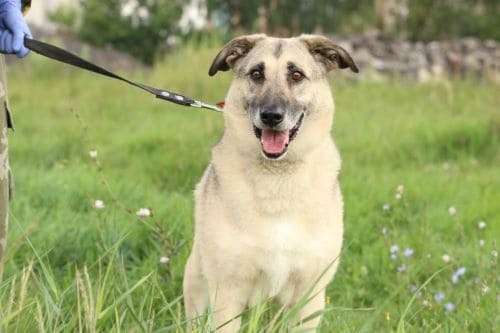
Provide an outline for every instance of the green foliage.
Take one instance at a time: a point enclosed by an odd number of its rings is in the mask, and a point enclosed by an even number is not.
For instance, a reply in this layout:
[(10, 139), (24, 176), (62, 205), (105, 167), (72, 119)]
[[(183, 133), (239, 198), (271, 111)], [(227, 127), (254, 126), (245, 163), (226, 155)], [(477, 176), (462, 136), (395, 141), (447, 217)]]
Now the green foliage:
[(61, 6), (54, 11), (49, 14), (49, 19), (53, 22), (69, 28), (74, 29), (77, 27), (78, 16), (78, 12), (76, 8), (72, 7), (65, 6)]
[[(227, 39), (235, 35), (263, 31), (271, 35), (288, 36), (304, 33), (345, 34), (357, 33), (375, 29), (377, 19), (373, 0), (348, 1), (344, 0), (310, 0), (306, 1), (278, 0), (207, 0), (208, 10), (211, 28), (206, 31), (188, 33), (182, 40), (192, 39), (204, 43), (204, 39), (211, 39), (223, 36)], [(123, 8), (131, 1), (121, 0), (81, 0), (82, 14), (77, 15), (73, 9), (61, 8), (51, 15), (54, 21), (70, 27), (85, 41), (98, 46), (110, 46), (127, 53), (150, 65), (166, 48), (166, 41), (169, 36), (180, 36), (180, 32), (176, 31), (178, 21), (181, 16), (183, 2), (179, 0), (137, 0), (138, 6), (127, 15), (123, 15)], [(500, 3), (496, 0), (408, 0), (409, 13), (407, 18), (397, 23), (392, 33), (395, 37), (408, 37), (414, 40), (425, 40), (475, 36), (485, 39), (490, 38), (500, 40)]]
[[(211, 147), (220, 140), (223, 128), (222, 115), (166, 103), (119, 83), (33, 56), (25, 68), (11, 68), (9, 89), (17, 131), (10, 136), (10, 156), (16, 187), (11, 213), (5, 280), (0, 285), (0, 332), (185, 332), (181, 285), (183, 270), (193, 237), (193, 190), (210, 158)], [(400, 326), (410, 332), (493, 332), (498, 325), (498, 260), (491, 252), (497, 250), (500, 231), (500, 123), (498, 86), (475, 82), (437, 82), (421, 85), (402, 82), (368, 82), (350, 83), (333, 73), (336, 113), (333, 134), (341, 151), (343, 166), (340, 180), (345, 202), (345, 245), (338, 273), (327, 293), (329, 302), (320, 332), (395, 332)], [(137, 73), (131, 77), (156, 86), (167, 87), (214, 103), (224, 98), (231, 76), (226, 73), (210, 79), (205, 72), (219, 48), (189, 48), (174, 53), (147, 75)], [(274, 318), (268, 303), (245, 315), (244, 332), (262, 332)], [(411, 258), (400, 255), (391, 261), (389, 249), (394, 244), (415, 249)], [(468, 270), (458, 284), (451, 283), (452, 272), (463, 265)], [(141, 207), (152, 208), (153, 218), (138, 219), (134, 213)], [(414, 299), (411, 286), (418, 287), (443, 268), (421, 291)], [(104, 200), (105, 208), (99, 211), (91, 207), (94, 199)], [(401, 200), (395, 198), (395, 188), (401, 183), (405, 188)], [(436, 303), (433, 295), (441, 290), (446, 296), (444, 303)], [(457, 308), (448, 314), (442, 305), (453, 302)], [(97, 162), (88, 156), (91, 149), (98, 150)], [(168, 265), (158, 262), (161, 256), (171, 257)], [(444, 253), (453, 258), (447, 265), (441, 258)], [(449, 216), (448, 207), (455, 206), (458, 214)], [(488, 225), (482, 230), (476, 226), (481, 219)], [(407, 271), (398, 273), (396, 268), (405, 263)], [(275, 321), (276, 325), (286, 325), (282, 318)], [(268, 332), (287, 331), (282, 326)]]
[[(259, 22), (263, 20), (265, 29), (268, 33), (278, 35), (293, 35), (301, 33), (322, 32), (330, 34), (342, 34), (360, 32), (374, 28), (376, 20), (374, 0), (347, 1), (343, 0), (320, 0), (302, 1), (280, 0), (250, 0), (246, 1), (228, 0), (208, 0), (209, 10), (217, 18), (217, 22), (225, 27), (229, 27), (230, 32), (254, 32), (262, 28)], [(408, 36), (415, 40), (425, 40), (473, 36), (488, 38), (500, 39), (500, 3), (496, 0), (408, 0), (409, 16), (398, 24), (394, 35), (398, 37)]]
[(138, 6), (128, 15), (122, 15), (123, 7), (129, 1), (117, 0), (83, 0), (82, 5), (83, 10), (81, 23), (78, 32), (82, 39), (98, 46), (110, 45), (117, 49), (130, 54), (148, 64), (152, 64), (156, 58), (165, 48), (167, 38), (175, 32), (176, 23), (181, 13), (181, 6), (179, 1), (169, 0), (137, 0)]
[(221, 21), (219, 23), (236, 30), (255, 31), (260, 28), (257, 24), (260, 16), (265, 22), (267, 33), (278, 35), (292, 35), (302, 33), (310, 33), (315, 31), (334, 32), (340, 31), (345, 32), (359, 31), (369, 26), (373, 21), (372, 0), (349, 1), (337, 0), (294, 1), (280, 0), (271, 1), (255, 0), (243, 1), (231, 0), (208, 0), (208, 10)]
[(450, 38), (475, 36), (484, 39), (489, 38), (500, 40), (500, 2), (496, 0), (462, 0), (458, 1), (442, 0), (414, 0), (409, 2), (409, 16), (406, 29), (410, 38), (416, 40), (448, 39)]

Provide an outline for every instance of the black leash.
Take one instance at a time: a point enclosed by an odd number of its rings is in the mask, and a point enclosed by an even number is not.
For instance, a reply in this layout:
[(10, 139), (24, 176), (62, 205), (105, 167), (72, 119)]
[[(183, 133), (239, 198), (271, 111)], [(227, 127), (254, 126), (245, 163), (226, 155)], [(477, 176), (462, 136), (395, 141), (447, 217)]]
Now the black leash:
[(180, 105), (208, 109), (213, 111), (222, 112), (221, 109), (214, 105), (207, 104), (183, 95), (173, 92), (152, 87), (127, 79), (85, 60), (78, 56), (58, 47), (33, 39), (25, 37), (24, 43), (27, 48), (39, 54), (52, 59), (58, 61), (80, 68), (121, 81), (125, 82), (133, 86), (146, 91), (161, 99)]

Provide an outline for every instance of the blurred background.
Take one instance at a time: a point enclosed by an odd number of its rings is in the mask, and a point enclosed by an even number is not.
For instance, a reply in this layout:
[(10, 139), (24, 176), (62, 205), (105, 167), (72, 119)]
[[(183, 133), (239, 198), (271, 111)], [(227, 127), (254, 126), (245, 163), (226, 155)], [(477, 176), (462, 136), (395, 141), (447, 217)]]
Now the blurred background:
[(191, 0), (187, 1), (167, 0), (47, 0), (35, 2), (28, 18), (39, 37), (55, 36), (64, 37), (66, 46), (79, 52), (82, 46), (78, 42), (123, 53), (123, 58), (114, 53), (107, 57), (115, 58), (114, 65), (127, 67), (151, 64), (188, 43), (198, 45), (219, 44), (236, 35), (259, 32), (277, 36), (291, 36), (303, 33), (318, 33), (330, 36), (351, 52), (363, 70), (363, 77), (382, 75), (399, 75), (422, 81), (442, 76), (463, 77), (467, 75), (499, 81), (500, 55), (498, 44), (500, 37), (500, 1), (494, 0), (309, 0), (302, 1), (288, 0)]
[[(500, 0), (302, 0), (239, 1), (205, 0), (34, 0), (28, 18), (35, 36), (73, 51), (94, 62), (152, 86), (171, 89), (213, 104), (223, 99), (233, 77), (229, 71), (209, 78), (207, 69), (223, 44), (238, 34), (261, 32), (282, 37), (313, 32), (327, 35), (349, 50), (362, 72), (358, 76), (338, 69), (330, 74), (336, 109), (332, 133), (342, 155), (341, 185), (345, 203), (345, 243), (337, 277), (327, 290), (327, 309), (320, 332), (495, 332), (499, 326), (498, 244), (500, 232), (500, 46)], [(0, 332), (186, 332), (182, 301), (182, 276), (193, 237), (193, 190), (210, 160), (211, 149), (221, 138), (225, 126), (221, 114), (166, 103), (120, 83), (32, 54), (21, 61), (8, 56), (9, 97), (15, 126), (9, 137), (9, 154), (15, 182), (4, 279), (0, 286)], [(289, 332), (287, 320), (274, 320), (272, 306), (267, 305), (244, 316), (244, 332)]]

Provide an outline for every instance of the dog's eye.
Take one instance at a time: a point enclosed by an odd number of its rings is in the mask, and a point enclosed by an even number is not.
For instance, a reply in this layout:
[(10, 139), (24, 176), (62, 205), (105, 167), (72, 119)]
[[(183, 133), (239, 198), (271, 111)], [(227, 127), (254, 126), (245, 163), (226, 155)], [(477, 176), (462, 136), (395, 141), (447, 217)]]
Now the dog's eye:
[(293, 81), (298, 82), (302, 81), (304, 79), (304, 75), (300, 72), (299, 71), (294, 71), (291, 75), (291, 79), (292, 77)]
[(264, 78), (264, 74), (259, 70), (255, 70), (250, 73), (250, 75), (251, 79), (256, 82), (261, 82)]

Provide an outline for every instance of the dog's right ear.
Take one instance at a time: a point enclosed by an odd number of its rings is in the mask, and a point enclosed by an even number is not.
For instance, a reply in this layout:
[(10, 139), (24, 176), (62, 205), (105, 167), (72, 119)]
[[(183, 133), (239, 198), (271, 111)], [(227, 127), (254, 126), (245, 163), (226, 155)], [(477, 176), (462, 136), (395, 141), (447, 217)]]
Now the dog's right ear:
[(257, 42), (265, 38), (265, 34), (255, 34), (253, 35), (248, 35), (235, 38), (225, 45), (215, 58), (209, 70), (209, 75), (211, 76), (215, 75), (219, 71), (227, 71), (234, 66), (237, 61), (247, 55), (250, 50), (255, 46)]

